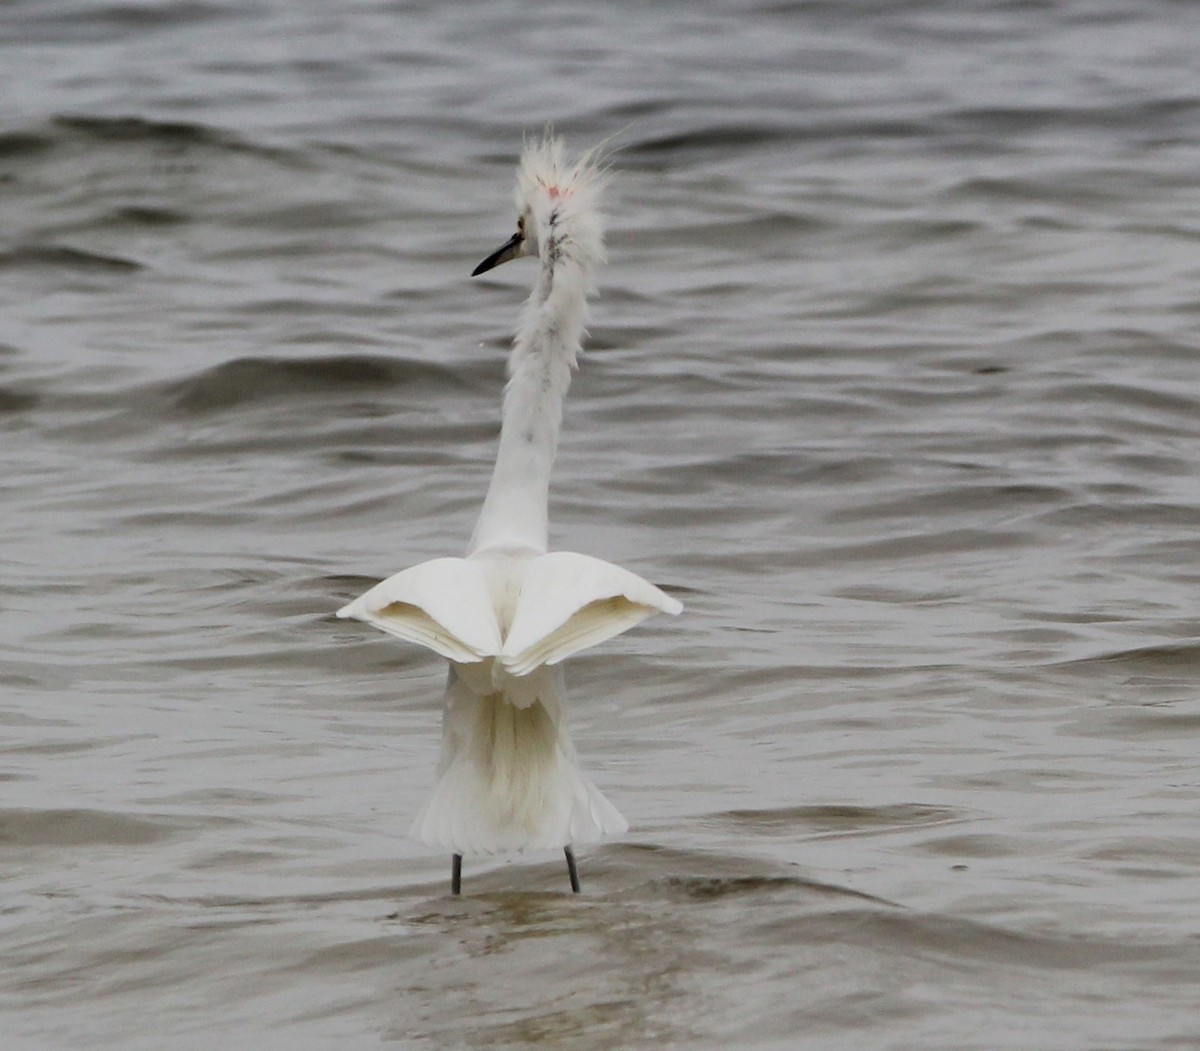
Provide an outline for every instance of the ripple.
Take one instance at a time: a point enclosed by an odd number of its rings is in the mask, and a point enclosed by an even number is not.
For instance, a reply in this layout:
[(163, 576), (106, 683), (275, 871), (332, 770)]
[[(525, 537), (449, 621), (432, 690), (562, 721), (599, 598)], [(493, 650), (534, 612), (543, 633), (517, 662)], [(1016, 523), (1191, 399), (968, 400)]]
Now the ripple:
[(125, 257), (91, 251), (63, 245), (41, 245), (34, 244), (19, 247), (0, 252), (0, 268), (17, 269), (40, 268), (57, 268), (85, 272), (130, 273), (143, 269), (142, 264)]
[(168, 385), (164, 392), (174, 406), (183, 411), (196, 414), (218, 413), (244, 404), (302, 397), (329, 397), (345, 391), (457, 391), (467, 386), (461, 371), (438, 365), (413, 360), (364, 355), (340, 355), (298, 359), (247, 357), (225, 362), (188, 379)]
[(39, 395), (25, 391), (15, 390), (5, 387), (0, 387), (0, 414), (20, 413), (31, 409), (38, 405), (40, 399)]
[(169, 824), (110, 812), (76, 809), (64, 810), (8, 809), (0, 810), (0, 840), (10, 848), (37, 847), (130, 846), (147, 844), (170, 837), (177, 829)]
[(1093, 667), (1144, 673), (1176, 673), (1194, 669), (1200, 665), (1200, 642), (1188, 641), (1175, 644), (1165, 644), (1133, 647), (1104, 652), (1080, 659), (1061, 663), (1061, 667), (1084, 670)]
[(69, 136), (89, 139), (99, 143), (124, 145), (145, 143), (177, 146), (246, 147), (246, 143), (231, 134), (203, 124), (179, 121), (165, 121), (136, 116), (102, 117), (78, 114), (65, 114), (52, 119), (52, 127)]
[(898, 804), (876, 807), (843, 805), (805, 806), (758, 810), (729, 811), (715, 816), (756, 833), (774, 833), (793, 834), (804, 831), (825, 834), (852, 834), (881, 831), (904, 827), (937, 825), (962, 819), (961, 813), (950, 809), (917, 804)]

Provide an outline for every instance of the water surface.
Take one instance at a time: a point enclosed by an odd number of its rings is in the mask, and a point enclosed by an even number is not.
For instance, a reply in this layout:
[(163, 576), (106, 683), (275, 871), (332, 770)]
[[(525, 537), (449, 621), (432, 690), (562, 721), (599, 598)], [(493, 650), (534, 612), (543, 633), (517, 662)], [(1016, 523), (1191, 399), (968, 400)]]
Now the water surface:
[[(0, 1004), (11, 1048), (373, 1047), (1178, 1049), (1200, 1043), (1197, 527), (1200, 96), (1195, 87), (1196, 11), (1173, 3), (717, 3), (668, 8), (625, 5), (17, 2), (0, 28), (0, 422), (4, 446), (0, 859), (5, 885)], [(494, 457), (504, 353), (530, 273), (516, 264), (474, 282), (466, 274), (510, 229), (512, 167), (523, 136), (550, 121), (581, 147), (613, 135), (608, 264), (567, 416), (551, 501), (554, 542), (620, 563), (666, 587), (688, 607), (571, 662), (575, 738), (597, 781), (633, 823), (628, 836), (581, 853), (585, 895), (573, 899), (556, 855), (468, 860), (464, 898), (447, 897), (448, 862), (403, 836), (434, 774), (441, 662), (331, 614), (378, 577), (465, 545)]]

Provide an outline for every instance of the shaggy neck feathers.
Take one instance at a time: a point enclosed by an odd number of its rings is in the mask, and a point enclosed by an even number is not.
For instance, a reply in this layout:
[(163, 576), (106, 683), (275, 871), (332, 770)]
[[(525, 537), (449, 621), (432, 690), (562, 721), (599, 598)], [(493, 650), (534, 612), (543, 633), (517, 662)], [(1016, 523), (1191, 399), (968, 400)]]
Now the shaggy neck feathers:
[(572, 168), (563, 165), (561, 144), (548, 140), (525, 151), (518, 180), (517, 201), (539, 251), (540, 267), (535, 285), (523, 310), (509, 361), (499, 448), (495, 468), (468, 553), (494, 548), (526, 548), (542, 554), (548, 547), (548, 488), (562, 420), (563, 405), (581, 346), (593, 273), (603, 259), (603, 235), (593, 208), (601, 180), (587, 158)]

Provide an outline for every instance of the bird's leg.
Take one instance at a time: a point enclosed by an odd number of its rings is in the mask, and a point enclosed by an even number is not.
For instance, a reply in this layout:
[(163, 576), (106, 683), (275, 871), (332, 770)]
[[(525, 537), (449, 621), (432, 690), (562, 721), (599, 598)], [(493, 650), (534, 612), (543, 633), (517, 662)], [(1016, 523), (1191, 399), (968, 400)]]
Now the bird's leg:
[(564, 849), (568, 870), (571, 888), (574, 893), (579, 893), (581, 888), (576, 861), (572, 848), (568, 846)]
[(463, 854), (455, 853), (452, 857), (452, 866), (451, 891), (452, 895), (461, 895), (461, 877)]

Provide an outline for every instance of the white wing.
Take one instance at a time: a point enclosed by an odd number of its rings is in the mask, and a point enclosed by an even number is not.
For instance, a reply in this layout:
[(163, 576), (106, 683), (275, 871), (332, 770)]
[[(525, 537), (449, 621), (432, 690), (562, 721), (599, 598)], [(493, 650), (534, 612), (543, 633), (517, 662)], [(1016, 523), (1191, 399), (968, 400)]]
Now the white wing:
[(680, 613), (683, 605), (632, 572), (599, 559), (572, 552), (556, 552), (533, 558), (525, 569), (513, 619), (499, 662), (513, 675), (522, 676), (542, 665), (553, 665), (578, 652), (624, 632), (655, 612)]
[(404, 570), (384, 580), (338, 611), (337, 616), (362, 620), (396, 637), (425, 646), (450, 660), (462, 663), (473, 663), (498, 654), (501, 649), (501, 636), (494, 612), (486, 575), (478, 564), (462, 558), (438, 558)]

